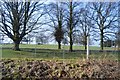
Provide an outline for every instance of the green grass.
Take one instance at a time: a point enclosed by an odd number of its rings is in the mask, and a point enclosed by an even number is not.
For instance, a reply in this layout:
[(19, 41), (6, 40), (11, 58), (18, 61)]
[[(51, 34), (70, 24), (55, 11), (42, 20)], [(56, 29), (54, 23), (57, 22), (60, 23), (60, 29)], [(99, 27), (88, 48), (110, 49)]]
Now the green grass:
[[(49, 59), (54, 58), (63, 58), (63, 51), (61, 50), (48, 50), (46, 49), (36, 50), (36, 55), (34, 50), (26, 49), (22, 49), (22, 51), (14, 51), (10, 49), (3, 49), (2, 52), (2, 58), (51, 58)], [(65, 53), (65, 58), (72, 58), (81, 57), (82, 54), (74, 53)]]
[[(37, 53), (35, 54), (34, 50), (32, 51), (29, 50), (31, 49), (26, 49), (24, 50), (23, 48), (23, 51), (14, 51), (10, 49), (3, 49), (2, 52), (2, 58), (32, 58), (47, 59), (85, 59), (86, 58), (86, 54), (85, 53), (75, 52), (70, 52), (72, 53), (68, 52), (65, 52), (61, 50), (50, 50), (44, 49), (36, 50)], [(92, 59), (111, 59), (115, 60), (118, 59), (118, 53), (93, 53), (88, 56)]]
[(21, 51), (14, 51), (10, 49), (3, 49), (2, 52), (2, 58), (25, 58), (25, 57), (29, 58), (30, 57), (30, 53), (29, 52)]
[[(44, 45), (40, 45), (28, 44), (20, 44), (20, 48), (31, 48), (35, 49), (33, 48), (44, 49), (58, 49), (58, 46), (56, 45), (52, 45), (48, 44)], [(84, 50), (84, 46), (73, 45), (73, 50)], [(7, 48), (5, 47), (10, 48), (11, 48), (15, 45), (11, 44), (6, 44), (2, 45), (3, 48)], [(100, 50), (100, 47), (94, 46), (90, 46), (90, 50)], [(104, 47), (104, 50), (115, 50), (115, 48), (108, 47)], [(62, 49), (69, 50), (69, 45), (68, 45), (63, 46), (62, 44)]]
[[(57, 45), (30, 45), (20, 44), (21, 51), (14, 51), (11, 49), (4, 49), (7, 48), (12, 48), (13, 45), (12, 44), (10, 45), (2, 45), (3, 49), (2, 50), (2, 58), (31, 58), (46, 59), (86, 59), (86, 53), (75, 52), (63, 51), (65, 50), (69, 50), (69, 46), (64, 46), (64, 49), (60, 50), (57, 49)], [(94, 53), (90, 54), (90, 56), (89, 57), (93, 59), (116, 59), (114, 60), (118, 59), (118, 53), (116, 53), (113, 51), (113, 53), (105, 53), (107, 52), (99, 53)], [(76, 50), (84, 50), (84, 47), (82, 46), (73, 46), (73, 49)], [(100, 50), (100, 48), (98, 47), (93, 47), (95, 46), (89, 48), (92, 50)], [(113, 48), (104, 48), (107, 50), (114, 50)], [(35, 47), (37, 48), (36, 51), (36, 55), (35, 52)]]

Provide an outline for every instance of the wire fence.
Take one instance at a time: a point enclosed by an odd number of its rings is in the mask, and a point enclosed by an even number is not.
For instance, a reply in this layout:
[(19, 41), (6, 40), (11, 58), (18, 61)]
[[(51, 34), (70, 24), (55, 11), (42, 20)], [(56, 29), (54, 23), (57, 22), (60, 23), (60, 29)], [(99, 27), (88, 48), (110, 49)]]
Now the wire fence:
[[(6, 55), (5, 54), (9, 55), (7, 54), (9, 54), (11, 56), (10, 58), (14, 57), (12, 58), (35, 58), (50, 59), (84, 59), (82, 58), (86, 59), (86, 54), (87, 54), (86, 50), (73, 50), (73, 52), (71, 52), (68, 50), (60, 49), (62, 50), (54, 49), (43, 49), (35, 48), (37, 49), (31, 48), (21, 48), (21, 51), (17, 51), (19, 52), (11, 50), (13, 48), (4, 48), (3, 51), (3, 57), (4, 55), (3, 59)], [(120, 51), (118, 50), (102, 50), (104, 51), (100, 50), (89, 50), (89, 58), (92, 59), (104, 59), (102, 58), (107, 59), (119, 59), (119, 57)], [(12, 52), (7, 53), (6, 50), (10, 51), (9, 50)], [(8, 56), (8, 58), (10, 57)]]

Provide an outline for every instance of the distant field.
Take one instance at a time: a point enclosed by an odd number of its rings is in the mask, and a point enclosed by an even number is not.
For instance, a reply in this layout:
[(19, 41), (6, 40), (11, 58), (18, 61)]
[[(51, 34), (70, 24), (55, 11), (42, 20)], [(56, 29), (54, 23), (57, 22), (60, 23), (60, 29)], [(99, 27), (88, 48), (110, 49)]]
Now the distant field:
[[(41, 45), (27, 44), (20, 44), (20, 48), (32, 48), (45, 49), (58, 49), (58, 46), (56, 45), (51, 45), (49, 44), (45, 45)], [(80, 46), (74, 45), (73, 48), (75, 50), (84, 50), (84, 46)], [(13, 46), (13, 44), (3, 44), (2, 47), (4, 48), (8, 47), (6, 48), (12, 48)], [(94, 46), (90, 46), (90, 50), (100, 50), (100, 47)], [(104, 47), (104, 50), (115, 50), (115, 48), (108, 47)], [(63, 46), (62, 44), (62, 49), (69, 50), (69, 45), (68, 45)]]
[[(86, 54), (85, 53), (75, 52), (69, 53), (71, 52), (66, 52), (58, 50), (43, 50), (45, 49), (38, 50), (36, 51), (36, 55), (34, 51), (22, 50), (24, 51), (15, 51), (8, 49), (3, 49), (2, 52), (2, 58), (39, 58), (43, 59), (41, 58), (46, 59), (85, 59), (86, 58)], [(112, 59), (110, 60), (114, 59), (114, 60), (118, 59), (118, 53), (91, 53), (89, 57), (93, 59)]]
[[(2, 58), (33, 58), (48, 59), (86, 59), (86, 51), (85, 53), (77, 51), (78, 52), (69, 52), (68, 49), (69, 51), (69, 46), (68, 46), (61, 47), (65, 49), (59, 50), (57, 49), (57, 45), (28, 45), (22, 44), (20, 45), (21, 51), (14, 51), (11, 49), (4, 49), (7, 48), (11, 48), (14, 46), (12, 45), (2, 45)], [(114, 59), (114, 60), (118, 59), (118, 53), (114, 52), (114, 49), (112, 48), (105, 48), (105, 50), (113, 50), (113, 52), (111, 53), (105, 53), (107, 52), (99, 53), (98, 52), (94, 53), (92, 52), (89, 57), (93, 59)], [(73, 46), (73, 49), (76, 50), (84, 50), (84, 47), (82, 46)], [(100, 50), (100, 48), (98, 47), (92, 47), (94, 46), (90, 47), (90, 50)], [(35, 48), (36, 46), (36, 50)]]

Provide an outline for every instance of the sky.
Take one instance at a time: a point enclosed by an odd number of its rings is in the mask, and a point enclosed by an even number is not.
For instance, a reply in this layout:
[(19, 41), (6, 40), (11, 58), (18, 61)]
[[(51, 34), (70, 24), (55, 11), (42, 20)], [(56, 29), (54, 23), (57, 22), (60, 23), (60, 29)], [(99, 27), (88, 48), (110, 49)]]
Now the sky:
[[(74, 1), (87, 2), (103, 2), (101, 1), (110, 2), (115, 2), (120, 0), (74, 0)], [(12, 42), (12, 40), (8, 38), (6, 37), (8, 36), (5, 36), (4, 43)], [(94, 44), (92, 44), (98, 46), (99, 45), (99, 41), (94, 41)], [(49, 0), (45, 3), (54, 2), (55, 2), (55, 0)], [(59, 1), (65, 1), (65, 2), (69, 0), (56, 0)], [(53, 42), (49, 42), (52, 43), (54, 44), (54, 40)], [(42, 0), (40, 1), (44, 1), (46, 0)], [(34, 40), (33, 45), (35, 42)], [(38, 0), (33, 0), (36, 1)], [(46, 27), (47, 27), (47, 26), (46, 25)]]
[[(72, 1), (79, 2), (119, 2), (119, 0), (74, 0)], [(70, 0), (48, 0), (48, 2), (57, 2), (55, 1), (62, 2), (66, 2)], [(40, 0), (35, 0), (38, 1)], [(43, 1), (45, 0), (41, 0)]]

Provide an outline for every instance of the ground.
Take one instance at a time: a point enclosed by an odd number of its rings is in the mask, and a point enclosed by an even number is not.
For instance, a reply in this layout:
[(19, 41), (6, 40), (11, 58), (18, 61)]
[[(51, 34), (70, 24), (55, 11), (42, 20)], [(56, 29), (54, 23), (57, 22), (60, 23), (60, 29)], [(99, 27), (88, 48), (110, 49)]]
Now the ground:
[[(42, 80), (42, 78), (44, 78), (49, 79), (47, 78), (56, 79), (62, 79), (69, 78), (79, 80), (77, 79), (85, 78), (89, 79), (94, 78), (107, 78), (112, 79), (119, 80), (120, 77), (119, 72), (119, 63), (120, 59), (119, 55), (120, 53), (113, 48), (105, 48), (105, 51), (103, 52), (99, 52), (100, 48), (98, 47), (90, 47), (90, 50), (94, 50), (92, 51), (91, 51), (89, 56), (89, 60), (86, 60), (86, 53), (84, 50), (83, 52), (84, 48), (83, 46), (74, 46), (74, 52), (69, 52), (69, 46), (64, 46), (61, 51), (57, 49), (57, 45), (24, 45), (22, 44), (20, 45), (21, 51), (14, 51), (11, 49), (13, 45), (2, 45), (2, 49), (1, 52), (2, 54), (0, 62), (2, 64), (0, 67), (1, 67), (2, 75), (3, 80), (6, 78), (16, 79), (21, 80), (21, 78), (32, 79), (38, 79)], [(106, 51), (107, 50), (109, 51)]]
[(0, 66), (2, 70), (2, 79), (5, 80), (8, 78), (13, 80), (15, 79), (20, 80), (24, 79), (31, 80), (64, 80), (82, 80), (84, 79), (82, 78), (87, 78), (83, 80), (89, 80), (93, 79), (96, 80), (96, 78), (101, 78), (103, 80), (103, 79), (110, 80), (119, 80), (120, 76), (120, 70), (118, 66), (118, 61), (114, 60), (81, 60), (66, 60), (68, 61), (60, 60), (43, 60), (27, 59), (3, 59), (0, 61), (2, 65)]
[[(75, 58), (79, 59), (79, 58), (81, 59), (86, 58), (86, 51), (84, 51), (83, 52), (84, 48), (83, 46), (73, 46), (73, 49), (76, 51), (72, 52), (69, 52), (69, 46), (62, 46), (62, 50), (58, 50), (57, 47), (57, 45), (28, 45), (22, 44), (20, 45), (21, 51), (14, 51), (11, 49), (13, 45), (12, 44), (10, 45), (2, 45), (2, 51), (1, 49), (2, 57), (3, 58), (38, 58), (51, 59), (55, 58), (64, 59), (62, 58), (69, 59), (77, 59)], [(90, 50), (94, 50), (96, 51), (90, 52), (91, 53), (89, 57), (92, 58), (100, 59), (101, 57), (101, 59), (105, 58), (114, 59), (118, 59), (118, 52), (115, 52), (117, 51), (113, 48), (106, 47), (105, 50), (109, 50), (112, 52), (105, 52), (107, 51), (101, 52), (99, 52), (97, 51), (101, 49), (98, 47), (92, 46), (94, 47), (90, 47)], [(82, 51), (80, 51), (81, 49)]]

